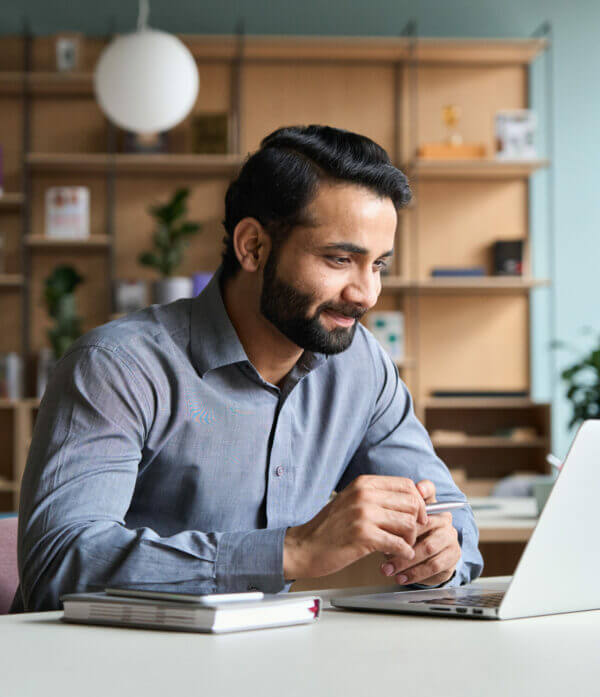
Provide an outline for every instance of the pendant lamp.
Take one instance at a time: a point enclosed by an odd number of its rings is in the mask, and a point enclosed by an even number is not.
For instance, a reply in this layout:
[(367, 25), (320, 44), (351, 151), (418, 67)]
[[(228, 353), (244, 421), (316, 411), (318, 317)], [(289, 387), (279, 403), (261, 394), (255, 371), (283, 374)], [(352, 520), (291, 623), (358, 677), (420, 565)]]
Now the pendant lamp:
[(187, 47), (174, 35), (147, 27), (149, 11), (148, 0), (139, 0), (138, 31), (115, 38), (99, 57), (94, 76), (94, 90), (100, 107), (109, 120), (122, 129), (142, 134), (155, 133), (171, 129), (185, 118), (195, 103), (199, 87), (199, 77), (196, 62)]

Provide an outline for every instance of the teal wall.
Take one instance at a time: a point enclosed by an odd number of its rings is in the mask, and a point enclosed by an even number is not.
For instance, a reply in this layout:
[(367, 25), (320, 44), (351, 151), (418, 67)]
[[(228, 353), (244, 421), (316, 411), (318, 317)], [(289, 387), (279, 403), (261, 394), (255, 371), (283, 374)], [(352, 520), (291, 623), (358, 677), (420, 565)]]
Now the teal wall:
[[(190, 33), (232, 33), (239, 18), (244, 20), (247, 34), (263, 34), (397, 35), (410, 17), (418, 21), (420, 34), (434, 36), (526, 37), (547, 19), (552, 23), (554, 32), (554, 195), (552, 204), (556, 233), (554, 265), (545, 245), (548, 218), (545, 199), (548, 188), (548, 175), (538, 173), (533, 188), (532, 218), (535, 248), (534, 264), (537, 275), (546, 275), (552, 269), (554, 280), (553, 318), (557, 337), (585, 346), (578, 332), (585, 325), (600, 329), (596, 294), (600, 253), (600, 200), (597, 175), (600, 146), (598, 131), (600, 56), (600, 2), (592, 0), (454, 0), (329, 0), (237, 0), (152, 0), (150, 24), (160, 29)], [(89, 0), (26, 0), (22, 2), (2, 0), (0, 7), (0, 33), (20, 32), (24, 15), (28, 15), (33, 32), (43, 34), (70, 29), (93, 34), (134, 29), (138, 8), (136, 0), (105, 0), (96, 3)], [(554, 450), (559, 457), (565, 454), (572, 435), (566, 430), (570, 409), (562, 396), (563, 388), (550, 378), (552, 364), (548, 352), (551, 303), (548, 289), (534, 292), (532, 352), (534, 397), (554, 400)], [(533, 101), (535, 107), (542, 105), (543, 65), (536, 65)], [(572, 358), (559, 352), (555, 357), (557, 370)]]

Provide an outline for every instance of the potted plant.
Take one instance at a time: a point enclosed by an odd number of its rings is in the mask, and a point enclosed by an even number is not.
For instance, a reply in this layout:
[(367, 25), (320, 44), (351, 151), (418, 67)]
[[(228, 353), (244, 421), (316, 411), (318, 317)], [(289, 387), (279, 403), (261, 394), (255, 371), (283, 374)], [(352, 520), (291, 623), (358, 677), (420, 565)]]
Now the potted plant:
[(50, 342), (51, 348), (42, 349), (39, 356), (37, 388), (38, 398), (43, 395), (51, 370), (67, 349), (82, 333), (81, 328), (81, 319), (77, 314), (76, 308), (75, 289), (84, 279), (73, 267), (66, 265), (60, 265), (46, 278), (44, 288), (44, 298), (49, 316), (54, 320), (54, 325), (47, 330), (47, 336)]
[[(566, 397), (571, 402), (572, 414), (568, 427), (571, 428), (586, 419), (600, 418), (600, 336), (596, 344), (578, 360), (563, 370), (560, 376), (567, 386)], [(561, 341), (553, 342), (553, 348), (569, 349), (575, 351), (573, 347)], [(590, 334), (594, 330), (590, 328), (584, 328), (581, 333)]]
[(153, 301), (160, 304), (167, 303), (185, 297), (192, 297), (192, 278), (173, 276), (173, 272), (180, 264), (183, 258), (183, 253), (189, 242), (189, 238), (198, 233), (201, 227), (198, 223), (186, 221), (187, 209), (186, 202), (189, 195), (189, 189), (178, 188), (168, 203), (150, 207), (149, 211), (156, 221), (156, 228), (153, 234), (153, 241), (154, 249), (140, 254), (138, 259), (141, 264), (155, 269), (161, 274), (162, 278), (153, 284)]

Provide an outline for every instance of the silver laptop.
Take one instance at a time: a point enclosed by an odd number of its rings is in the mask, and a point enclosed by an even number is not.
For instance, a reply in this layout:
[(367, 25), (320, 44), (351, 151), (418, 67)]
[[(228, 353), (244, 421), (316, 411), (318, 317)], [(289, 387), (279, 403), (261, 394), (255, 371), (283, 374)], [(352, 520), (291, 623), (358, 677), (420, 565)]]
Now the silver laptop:
[(455, 588), (419, 591), (385, 592), (374, 594), (333, 598), (330, 603), (337, 607), (363, 610), (440, 615), (476, 619), (508, 619), (596, 609), (600, 608), (600, 557), (598, 545), (600, 530), (598, 504), (600, 493), (600, 420), (587, 420), (580, 427), (572, 444), (559, 476), (511, 580), (493, 585), (467, 585)]

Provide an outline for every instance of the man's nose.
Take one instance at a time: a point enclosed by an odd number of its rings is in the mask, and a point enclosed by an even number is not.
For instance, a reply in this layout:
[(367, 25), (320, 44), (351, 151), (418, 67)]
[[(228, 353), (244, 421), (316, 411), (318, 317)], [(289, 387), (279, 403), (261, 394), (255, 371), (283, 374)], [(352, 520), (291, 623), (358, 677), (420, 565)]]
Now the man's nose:
[(344, 294), (344, 299), (349, 302), (363, 307), (368, 310), (374, 306), (379, 296), (381, 288), (381, 282), (378, 274), (374, 274), (371, 270), (367, 272), (358, 274), (346, 287)]

